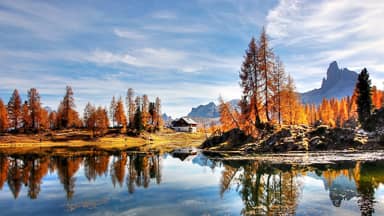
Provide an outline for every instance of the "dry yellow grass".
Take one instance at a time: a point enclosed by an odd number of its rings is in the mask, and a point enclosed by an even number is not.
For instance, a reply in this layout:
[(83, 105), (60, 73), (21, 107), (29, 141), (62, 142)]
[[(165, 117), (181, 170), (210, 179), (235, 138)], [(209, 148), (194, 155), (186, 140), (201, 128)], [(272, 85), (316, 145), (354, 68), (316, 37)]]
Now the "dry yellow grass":
[(188, 147), (195, 147), (200, 146), (205, 139), (206, 139), (206, 135), (202, 133), (193, 133), (173, 132), (161, 132), (163, 133), (153, 134), (149, 134), (149, 144), (147, 141), (147, 144), (142, 148), (146, 149), (157, 150), (162, 152), (169, 151), (170, 151), (177, 148)]
[[(46, 140), (40, 139), (40, 136), (32, 135), (22, 135), (12, 136), (12, 135), (0, 137), (0, 151), (24, 152), (33, 151), (37, 149), (55, 147), (95, 147), (101, 149), (125, 149), (139, 147), (141, 151), (147, 151), (152, 150), (164, 152), (166, 151), (170, 151), (176, 148), (187, 147), (198, 147), (206, 138), (205, 134), (199, 133), (182, 133), (169, 130), (165, 130), (161, 132), (152, 134), (150, 133), (145, 133), (137, 137), (131, 137), (122, 135), (102, 137), (91, 141), (78, 140), (58, 141)], [(61, 136), (59, 135), (55, 137)]]

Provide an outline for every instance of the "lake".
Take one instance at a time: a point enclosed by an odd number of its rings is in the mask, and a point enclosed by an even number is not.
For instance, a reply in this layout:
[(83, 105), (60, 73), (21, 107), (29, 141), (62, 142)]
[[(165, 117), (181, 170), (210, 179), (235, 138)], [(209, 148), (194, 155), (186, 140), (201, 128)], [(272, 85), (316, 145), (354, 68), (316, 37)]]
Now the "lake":
[(202, 154), (174, 157), (170, 154), (143, 153), (130, 151), (104, 151), (91, 149), (84, 151), (66, 151), (62, 149), (58, 151), (24, 154), (0, 154), (0, 203), (1, 215), (141, 215), (310, 215), (384, 215), (384, 160), (366, 161), (343, 161), (307, 164), (286, 162), (282, 163), (254, 160), (212, 160)]

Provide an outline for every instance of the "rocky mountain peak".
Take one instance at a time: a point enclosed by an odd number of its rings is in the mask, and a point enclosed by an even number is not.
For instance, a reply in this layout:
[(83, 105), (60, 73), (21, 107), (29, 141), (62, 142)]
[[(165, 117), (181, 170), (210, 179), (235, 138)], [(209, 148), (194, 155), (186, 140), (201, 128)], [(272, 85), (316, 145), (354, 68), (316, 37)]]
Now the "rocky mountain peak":
[(326, 78), (323, 78), (323, 80), (321, 88), (328, 88), (332, 86), (340, 80), (341, 76), (340, 76), (342, 71), (339, 67), (336, 61), (333, 61), (329, 66), (327, 70)]
[(301, 94), (303, 103), (312, 103), (319, 104), (323, 98), (328, 98), (326, 99), (335, 98), (340, 98), (352, 95), (357, 79), (358, 75), (355, 71), (351, 71), (346, 68), (341, 69), (336, 61), (332, 61), (327, 70), (326, 77), (322, 81), (321, 87), (319, 89), (315, 89)]
[(328, 68), (327, 73), (327, 77), (330, 73), (334, 72), (336, 72), (340, 69), (339, 68), (337, 61), (332, 61), (334, 62), (331, 62)]

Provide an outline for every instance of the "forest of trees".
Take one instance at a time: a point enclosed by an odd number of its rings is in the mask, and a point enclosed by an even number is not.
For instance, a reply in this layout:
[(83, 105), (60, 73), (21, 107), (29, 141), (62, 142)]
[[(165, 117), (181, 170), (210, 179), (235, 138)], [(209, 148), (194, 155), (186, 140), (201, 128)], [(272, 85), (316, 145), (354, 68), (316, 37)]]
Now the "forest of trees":
[[(32, 88), (28, 91), (27, 98), (23, 103), (17, 88), (14, 91), (7, 105), (0, 97), (0, 133), (5, 132), (34, 133), (46, 130), (53, 130), (75, 128), (85, 128), (91, 131), (93, 135), (103, 135), (109, 127), (120, 129), (120, 133), (132, 133), (137, 134), (144, 130), (152, 131), (160, 130), (163, 124), (161, 116), (161, 100), (157, 97), (154, 102), (150, 102), (147, 95), (139, 96), (135, 96), (133, 89), (129, 88), (127, 93), (126, 104), (120, 96), (118, 100), (113, 96), (109, 109), (99, 106), (97, 107), (89, 102), (85, 107), (82, 119), (76, 109), (74, 93), (71, 87), (67, 85), (65, 94), (56, 111), (52, 111), (42, 107), (41, 96), (36, 88)], [(126, 106), (127, 113), (125, 111), (125, 103)]]
[(295, 125), (302, 124), (309, 125), (324, 124), (334, 127), (356, 127), (358, 122), (364, 127), (364, 123), (373, 111), (382, 107), (384, 100), (384, 93), (375, 86), (371, 87), (371, 83), (369, 79), (369, 75), (366, 69), (362, 71), (352, 96), (339, 99), (324, 99), (320, 105), (310, 104), (302, 104), (299, 95), (296, 90), (293, 78), (285, 72), (283, 63), (270, 47), (267, 35), (263, 28), (258, 42), (252, 38), (245, 53), (244, 58), (239, 75), (240, 79), (240, 85), (242, 89), (242, 97), (239, 103), (239, 108), (232, 107), (230, 103), (219, 98), (220, 107), (219, 105), (220, 114), (221, 130), (226, 131), (235, 128), (239, 128), (249, 134), (257, 135), (262, 131), (277, 125)]

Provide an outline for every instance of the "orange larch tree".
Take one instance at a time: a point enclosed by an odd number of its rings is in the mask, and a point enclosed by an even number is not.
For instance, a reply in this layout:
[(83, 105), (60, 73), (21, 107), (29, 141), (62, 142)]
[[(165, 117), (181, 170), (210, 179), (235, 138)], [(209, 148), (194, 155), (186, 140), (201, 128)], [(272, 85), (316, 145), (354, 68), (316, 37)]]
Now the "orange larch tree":
[(383, 103), (382, 104), (383, 100), (383, 91), (379, 90), (378, 90), (376, 86), (373, 86), (371, 92), (372, 90), (372, 100), (374, 108), (375, 109), (380, 109), (382, 107)]
[(272, 109), (272, 116), (276, 121), (278, 124), (282, 124), (282, 91), (287, 79), (282, 61), (277, 57), (276, 56), (273, 66), (273, 75), (271, 79), (271, 89), (272, 97), (271, 95), (272, 101), (272, 105), (271, 103)]
[(40, 96), (36, 88), (31, 88), (28, 92), (28, 105), (31, 122), (31, 125), (30, 125), (32, 129), (37, 130), (41, 127), (40, 126), (41, 118), (40, 120), (41, 114), (41, 107)]
[(104, 108), (100, 107), (96, 108), (91, 104), (88, 102), (84, 110), (83, 118), (84, 126), (90, 130), (92, 131), (92, 136), (94, 136), (98, 134), (103, 135), (109, 124), (108, 114), (106, 108)]
[(347, 99), (346, 98), (342, 98), (340, 101), (338, 115), (337, 122), (337, 126), (339, 127), (343, 127), (345, 122), (348, 120), (348, 112), (347, 107), (348, 107), (347, 103)]
[(28, 105), (28, 101), (25, 101), (23, 105), (22, 106), (22, 123), (24, 130), (25, 131), (29, 129), (30, 127), (31, 129), (32, 122), (30, 114), (30, 110)]
[(9, 116), (10, 123), (14, 130), (16, 130), (18, 129), (21, 122), (22, 112), (22, 104), (21, 106), (22, 101), (17, 89), (15, 89), (8, 103), (7, 109), (8, 113), (8, 118)]
[(288, 75), (287, 82), (284, 86), (282, 93), (283, 97), (282, 98), (282, 111), (283, 123), (286, 124), (291, 125), (297, 123), (297, 122), (299, 118), (297, 115), (299, 114), (298, 110), (300, 110), (301, 106), (296, 90), (293, 79), (290, 75)]
[(49, 113), (49, 118), (48, 116), (49, 122), (49, 128), (52, 129), (56, 129), (58, 127), (57, 124), (57, 112), (55, 111), (53, 111)]
[(357, 112), (357, 106), (356, 102), (357, 98), (357, 93), (356, 88), (352, 96), (351, 97), (347, 97), (348, 107), (347, 106), (348, 110), (348, 119), (353, 119), (357, 120), (358, 115)]
[(0, 97), (0, 132), (4, 132), (7, 131), (9, 126), (8, 121), (8, 115), (6, 107), (2, 99)]
[(264, 101), (263, 105), (266, 118), (266, 121), (269, 122), (271, 121), (270, 112), (271, 114), (270, 100), (271, 102), (271, 90), (273, 83), (273, 73), (274, 55), (271, 48), (269, 47), (269, 43), (266, 32), (264, 26), (263, 28), (260, 37), (259, 41), (258, 58), (258, 67), (259, 67), (262, 80), (262, 93)]
[(240, 126), (237, 119), (238, 119), (238, 114), (236, 110), (234, 109), (233, 108), (229, 102), (224, 102), (224, 101), (220, 96), (219, 99), (219, 103), (220, 120), (222, 128), (223, 131), (227, 131), (234, 128), (240, 128)]
[(50, 128), (49, 113), (46, 109), (42, 108), (40, 109), (39, 118), (39, 129), (48, 129)]
[(84, 110), (83, 118), (84, 126), (88, 129), (92, 130), (94, 134), (95, 127), (95, 123), (96, 121), (95, 117), (96, 117), (94, 114), (96, 111), (95, 107), (90, 103), (88, 102), (85, 107)]
[(246, 51), (240, 72), (239, 76), (241, 81), (240, 80), (240, 85), (242, 88), (242, 98), (240, 103), (242, 119), (247, 122), (252, 121), (256, 129), (261, 125), (261, 110), (262, 106), (261, 87), (261, 80), (262, 76), (258, 66), (258, 48), (254, 38), (252, 38), (250, 42)]
[(81, 125), (81, 122), (78, 114), (76, 110), (74, 109), (76, 108), (73, 90), (70, 86), (66, 86), (66, 93), (58, 108), (58, 113), (57, 117), (59, 122), (59, 126), (64, 128), (77, 127)]
[(323, 98), (322, 102), (319, 108), (320, 118), (323, 123), (327, 125), (334, 126), (335, 126), (334, 115), (334, 113), (331, 107), (331, 105), (329, 101), (327, 99)]
[(115, 116), (114, 117), (116, 121), (117, 126), (121, 128), (125, 129), (127, 124), (127, 119), (125, 114), (123, 102), (121, 97), (120, 97), (116, 104), (115, 112)]

